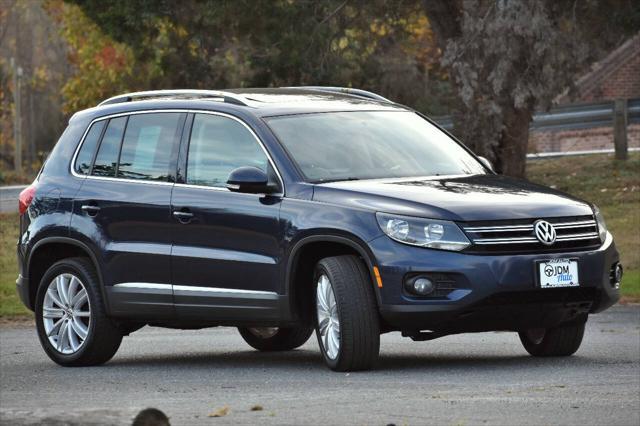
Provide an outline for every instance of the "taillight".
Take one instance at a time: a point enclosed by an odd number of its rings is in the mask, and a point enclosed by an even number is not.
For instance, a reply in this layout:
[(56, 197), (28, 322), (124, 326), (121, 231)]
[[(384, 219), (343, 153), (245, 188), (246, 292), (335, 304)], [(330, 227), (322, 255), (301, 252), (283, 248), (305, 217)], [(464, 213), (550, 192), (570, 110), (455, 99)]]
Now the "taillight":
[(26, 212), (34, 197), (36, 189), (35, 185), (30, 185), (22, 191), (19, 196), (19, 212), (21, 215)]

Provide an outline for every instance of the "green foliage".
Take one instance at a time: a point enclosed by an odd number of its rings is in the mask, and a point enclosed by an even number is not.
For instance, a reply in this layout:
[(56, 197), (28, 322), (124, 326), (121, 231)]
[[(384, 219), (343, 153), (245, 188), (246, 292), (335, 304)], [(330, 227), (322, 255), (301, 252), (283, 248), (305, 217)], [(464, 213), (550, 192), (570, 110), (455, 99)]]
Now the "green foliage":
[[(98, 85), (116, 94), (124, 86), (134, 89), (165, 88), (210, 88), (301, 85), (331, 85), (356, 86), (378, 91), (402, 102), (427, 108), (439, 106), (433, 99), (433, 94), (447, 94), (447, 84), (430, 85), (446, 78), (439, 68), (439, 53), (426, 17), (419, 3), (414, 0), (361, 2), (294, 0), (183, 1), (114, 0), (108, 3), (98, 0), (72, 0), (67, 8), (78, 7), (100, 30), (88, 32), (97, 38), (81, 38), (85, 48), (106, 43), (127, 58), (127, 68), (119, 71), (120, 81), (110, 80)], [(95, 89), (87, 87), (92, 77), (81, 78), (79, 69), (73, 89), (68, 91), (69, 98), (88, 98), (82, 102), (70, 101), (76, 105), (92, 105), (99, 99)], [(84, 26), (87, 20), (67, 12), (67, 26)], [(64, 35), (70, 39), (75, 50), (84, 48), (77, 41), (78, 35), (69, 32)]]
[(131, 48), (124, 44), (116, 42), (108, 36), (104, 34), (98, 26), (85, 16), (79, 7), (63, 3), (58, 0), (51, 0), (47, 5), (50, 14), (59, 22), (61, 32), (70, 47), (69, 62), (77, 68), (75, 76), (67, 81), (62, 89), (65, 100), (64, 111), (68, 113), (94, 106), (96, 101), (110, 96), (115, 92), (123, 92), (136, 85), (136, 78), (133, 72), (135, 61)]

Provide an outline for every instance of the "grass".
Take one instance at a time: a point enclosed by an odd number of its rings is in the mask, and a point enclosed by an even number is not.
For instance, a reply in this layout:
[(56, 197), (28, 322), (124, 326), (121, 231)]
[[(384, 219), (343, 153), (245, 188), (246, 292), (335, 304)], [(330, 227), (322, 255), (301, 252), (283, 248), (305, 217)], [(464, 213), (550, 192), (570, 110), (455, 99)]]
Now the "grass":
[(18, 237), (19, 218), (17, 214), (0, 214), (0, 318), (23, 316), (27, 316), (30, 312), (20, 301), (15, 288), (15, 282), (18, 272), (16, 253), (16, 244)]
[[(564, 191), (597, 204), (603, 212), (609, 228), (615, 238), (623, 263), (626, 268), (621, 290), (623, 297), (629, 301), (640, 302), (640, 153), (633, 153), (627, 162), (617, 162), (609, 155), (596, 155), (531, 161), (528, 165), (529, 179)], [(18, 214), (2, 214), (0, 218), (0, 318), (4, 318), (28, 315), (29, 311), (20, 302), (15, 290), (15, 281), (17, 274), (15, 247), (18, 236)]]

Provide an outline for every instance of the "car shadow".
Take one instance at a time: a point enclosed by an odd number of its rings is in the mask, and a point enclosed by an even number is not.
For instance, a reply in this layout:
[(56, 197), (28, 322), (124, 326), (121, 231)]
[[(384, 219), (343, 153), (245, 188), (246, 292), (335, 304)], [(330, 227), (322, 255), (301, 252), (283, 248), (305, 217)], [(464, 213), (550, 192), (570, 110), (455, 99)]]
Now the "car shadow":
[(261, 352), (252, 350), (233, 352), (202, 352), (179, 355), (171, 354), (165, 355), (157, 354), (132, 357), (127, 355), (117, 356), (104, 366), (116, 367), (139, 367), (143, 366), (168, 368), (177, 367), (205, 368), (209, 369), (214, 368), (280, 368), (295, 369), (324, 368), (320, 353), (316, 351), (299, 349), (285, 352)]
[(570, 357), (550, 357), (542, 358), (529, 356), (528, 354), (516, 355), (462, 355), (409, 354), (405, 355), (399, 355), (381, 356), (376, 370), (387, 371), (396, 371), (400, 370), (409, 371), (421, 370), (427, 372), (438, 372), (445, 371), (449, 372), (462, 371), (484, 370), (488, 371), (497, 370), (504, 372), (510, 370), (519, 370), (525, 367), (530, 370), (538, 367), (542, 369), (548, 370), (550, 366), (561, 366), (569, 363), (573, 366), (581, 366), (591, 365), (599, 361), (577, 355)]
[[(161, 355), (156, 354), (139, 356), (117, 356), (102, 368), (138, 368), (144, 366), (148, 368), (160, 367), (166, 369), (178, 368), (205, 369), (209, 371), (216, 368), (233, 369), (285, 369), (289, 372), (299, 370), (307, 372), (314, 371), (327, 371), (321, 356), (317, 350), (298, 350), (284, 352), (269, 352), (247, 351), (218, 353), (212, 352), (191, 353), (177, 356), (175, 354)], [(493, 371), (517, 370), (523, 367), (547, 369), (551, 366), (562, 366), (570, 363), (574, 367), (608, 363), (605, 359), (593, 359), (583, 356), (536, 358), (526, 354), (508, 355), (497, 355), (431, 354), (427, 353), (403, 354), (382, 354), (374, 369), (367, 373), (381, 373), (391, 371), (455, 372), (479, 370)]]

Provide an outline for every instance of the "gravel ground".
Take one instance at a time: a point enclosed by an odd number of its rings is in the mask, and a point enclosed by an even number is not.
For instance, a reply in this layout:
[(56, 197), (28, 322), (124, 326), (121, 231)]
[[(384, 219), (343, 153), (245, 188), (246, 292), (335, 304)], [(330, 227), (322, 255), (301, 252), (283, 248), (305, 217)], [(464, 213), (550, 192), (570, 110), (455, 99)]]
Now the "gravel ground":
[[(251, 350), (232, 328), (185, 331), (146, 328), (125, 338), (119, 352), (111, 362), (101, 367), (70, 369), (54, 365), (41, 350), (32, 326), (4, 324), (0, 329), (0, 424), (15, 425), (40, 424), (55, 425), (128, 424), (139, 410), (151, 406), (163, 410), (175, 425), (206, 424), (322, 424), (415, 425), (419, 424), (456, 425), (488, 424), (523, 425), (559, 424), (566, 425), (640, 425), (640, 305), (616, 307), (590, 318), (582, 347), (575, 356), (568, 358), (537, 359), (527, 356), (515, 333), (491, 333), (451, 336), (429, 342), (413, 342), (395, 333), (382, 336), (381, 359), (376, 371), (345, 374), (329, 372), (322, 364), (315, 337), (299, 350), (286, 353), (266, 354)], [(225, 406), (227, 413), (221, 417), (208, 417)]]

